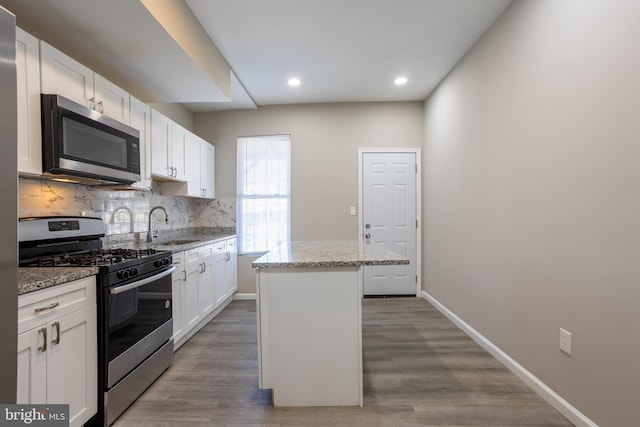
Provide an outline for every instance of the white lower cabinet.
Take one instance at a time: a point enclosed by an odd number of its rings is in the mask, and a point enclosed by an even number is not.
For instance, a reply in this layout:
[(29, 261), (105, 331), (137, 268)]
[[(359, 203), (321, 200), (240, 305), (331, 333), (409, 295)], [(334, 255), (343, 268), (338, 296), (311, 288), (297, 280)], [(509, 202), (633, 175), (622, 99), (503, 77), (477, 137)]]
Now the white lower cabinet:
[(18, 302), (18, 368), (17, 403), (48, 404), (69, 404), (70, 426), (81, 426), (97, 412), (97, 332), (96, 287), (95, 276), (71, 282), (20, 296)]
[(202, 317), (203, 317), (212, 312), (215, 307), (216, 300), (214, 290), (214, 245), (210, 244), (199, 248), (202, 269), (199, 276), (198, 283), (199, 311)]
[(235, 237), (182, 252), (173, 253), (176, 270), (173, 274), (173, 311), (174, 349), (178, 348), (192, 336), (222, 309), (215, 311), (236, 291), (236, 265), (237, 253), (235, 249)]
[(178, 348), (196, 331), (198, 326), (203, 326), (202, 321), (214, 310), (213, 261), (213, 245), (208, 245), (173, 254), (176, 270), (173, 274), (173, 297), (174, 349)]
[(214, 280), (216, 300), (216, 307), (221, 304), (237, 290), (237, 259), (236, 238), (232, 238), (216, 243), (215, 248), (215, 280)]
[(185, 292), (186, 272), (184, 268), (184, 252), (179, 252), (172, 255), (173, 261), (173, 266), (175, 266), (176, 270), (172, 275), (172, 306), (173, 336), (174, 344), (184, 337), (185, 330), (184, 309), (183, 311)]

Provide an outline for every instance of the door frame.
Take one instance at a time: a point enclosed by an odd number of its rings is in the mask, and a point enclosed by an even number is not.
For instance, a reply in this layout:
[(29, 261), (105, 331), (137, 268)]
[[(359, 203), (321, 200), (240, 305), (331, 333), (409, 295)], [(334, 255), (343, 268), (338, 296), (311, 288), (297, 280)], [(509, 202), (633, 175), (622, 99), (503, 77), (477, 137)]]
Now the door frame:
[[(358, 148), (358, 240), (363, 243), (363, 178), (362, 174), (363, 170), (363, 155), (366, 153), (413, 153), (416, 157), (417, 172), (416, 173), (416, 217), (417, 221), (416, 234), (416, 274), (417, 278), (416, 289), (416, 296), (421, 297), (421, 289), (422, 277), (421, 273), (422, 257), (421, 253), (422, 241), (422, 221), (421, 212), (422, 202), (421, 179), (421, 148)], [(362, 274), (361, 287), (361, 298), (364, 294), (364, 274)]]

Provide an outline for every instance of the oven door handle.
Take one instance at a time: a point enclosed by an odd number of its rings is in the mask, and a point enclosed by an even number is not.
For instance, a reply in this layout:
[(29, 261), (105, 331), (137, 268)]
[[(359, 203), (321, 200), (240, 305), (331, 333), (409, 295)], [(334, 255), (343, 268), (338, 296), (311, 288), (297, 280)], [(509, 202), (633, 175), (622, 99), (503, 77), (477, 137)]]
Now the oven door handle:
[(176, 270), (176, 266), (171, 266), (170, 268), (160, 273), (150, 277), (124, 285), (112, 288), (109, 291), (111, 295), (119, 294), (135, 288), (140, 287), (162, 278), (167, 276), (171, 274)]

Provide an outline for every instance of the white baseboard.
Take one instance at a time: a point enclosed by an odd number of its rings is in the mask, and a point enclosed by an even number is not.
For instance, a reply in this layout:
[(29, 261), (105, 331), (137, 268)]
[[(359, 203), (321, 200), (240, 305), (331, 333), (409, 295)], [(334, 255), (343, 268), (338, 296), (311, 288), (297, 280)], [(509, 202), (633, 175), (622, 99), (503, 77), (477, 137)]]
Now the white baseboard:
[(235, 293), (233, 296), (233, 300), (254, 300), (254, 302), (257, 298), (257, 294), (255, 293)]
[(422, 297), (424, 298), (468, 335), (484, 349), (497, 359), (565, 417), (577, 427), (598, 427), (596, 424), (545, 384), (499, 348), (438, 301), (426, 292), (422, 290)]

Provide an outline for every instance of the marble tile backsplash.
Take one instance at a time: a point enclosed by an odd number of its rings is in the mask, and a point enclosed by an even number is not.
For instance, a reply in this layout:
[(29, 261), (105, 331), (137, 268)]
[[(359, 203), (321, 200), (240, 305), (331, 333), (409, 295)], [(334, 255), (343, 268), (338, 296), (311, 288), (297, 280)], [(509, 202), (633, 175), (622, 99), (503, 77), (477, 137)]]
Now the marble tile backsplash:
[(102, 218), (105, 224), (106, 235), (117, 239), (119, 234), (124, 239), (133, 238), (134, 233), (147, 233), (149, 211), (155, 206), (162, 206), (168, 211), (170, 224), (165, 224), (163, 212), (156, 210), (153, 215), (151, 226), (164, 234), (183, 233), (183, 229), (201, 228), (235, 230), (236, 215), (234, 199), (210, 200), (195, 199), (183, 197), (173, 197), (160, 195), (155, 185), (151, 191), (117, 190), (25, 178), (19, 178), (19, 217), (46, 216), (89, 216)]

